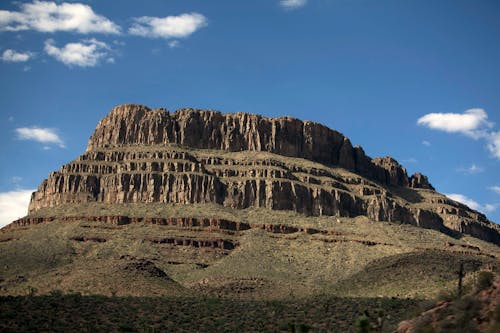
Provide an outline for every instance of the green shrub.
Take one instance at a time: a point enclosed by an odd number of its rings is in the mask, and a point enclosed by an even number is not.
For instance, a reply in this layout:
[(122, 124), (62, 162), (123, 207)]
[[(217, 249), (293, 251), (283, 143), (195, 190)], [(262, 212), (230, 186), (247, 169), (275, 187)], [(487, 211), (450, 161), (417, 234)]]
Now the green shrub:
[(483, 290), (492, 286), (494, 279), (494, 275), (492, 272), (486, 271), (480, 271), (478, 275), (477, 286), (476, 284), (477, 291), (479, 291)]
[(291, 333), (305, 333), (309, 332), (311, 328), (307, 325), (302, 323), (303, 324), (297, 324), (293, 322), (289, 323), (288, 324), (288, 331)]
[(362, 315), (364, 316), (359, 317), (356, 322), (356, 332), (359, 333), (369, 333), (373, 330), (371, 330), (371, 325), (369, 317), (365, 315)]
[(126, 323), (122, 323), (121, 325), (120, 323), (118, 328), (120, 332), (134, 332), (137, 330), (130, 324)]
[(57, 290), (53, 290), (50, 292), (50, 296), (55, 297), (62, 297), (64, 295), (63, 292), (63, 291), (56, 289)]
[(440, 302), (446, 301), (448, 302), (456, 300), (458, 297), (457, 291), (455, 290), (443, 290), (439, 292), (436, 298), (437, 301)]
[(37, 291), (38, 291), (37, 288), (30, 286), (28, 286), (27, 291), (28, 296), (32, 296), (31, 297), (35, 295), (36, 295)]

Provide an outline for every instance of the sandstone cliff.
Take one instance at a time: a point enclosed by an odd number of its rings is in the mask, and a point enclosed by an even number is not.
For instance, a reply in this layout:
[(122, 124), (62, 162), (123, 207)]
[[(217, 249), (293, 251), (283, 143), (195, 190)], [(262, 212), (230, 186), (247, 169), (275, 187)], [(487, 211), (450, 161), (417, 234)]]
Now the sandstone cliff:
[(187, 204), (194, 203), (214, 203), (238, 209), (253, 207), (262, 207), (278, 210), (293, 210), (303, 214), (316, 216), (325, 215), (352, 217), (363, 215), (375, 221), (388, 221), (411, 224), (448, 233), (459, 232), (500, 244), (500, 229), (483, 215), (436, 193), (426, 176), (418, 173), (409, 177), (404, 167), (390, 157), (370, 159), (360, 147), (353, 147), (349, 139), (338, 132), (316, 123), (286, 117), (268, 118), (245, 113), (225, 114), (214, 111), (183, 109), (171, 114), (164, 109), (152, 109), (138, 105), (123, 105), (113, 109), (110, 114), (100, 121), (90, 139), (85, 153), (49, 176), (32, 195), (29, 212), (34, 213), (41, 208), (74, 203), (97, 202), (113, 203), (158, 202)]
[(265, 151), (285, 156), (302, 158), (330, 165), (337, 165), (385, 184), (405, 186), (408, 184), (408, 177), (404, 168), (391, 158), (371, 160), (360, 147), (353, 147), (348, 139), (340, 133), (317, 123), (295, 119), (290, 117), (268, 118), (246, 113), (223, 114), (219, 112), (191, 109), (181, 109), (172, 114), (164, 109), (152, 109), (139, 105), (123, 105), (114, 108), (108, 116), (101, 120), (89, 141), (87, 151), (99, 148), (123, 145), (177, 144), (193, 148), (232, 151)]

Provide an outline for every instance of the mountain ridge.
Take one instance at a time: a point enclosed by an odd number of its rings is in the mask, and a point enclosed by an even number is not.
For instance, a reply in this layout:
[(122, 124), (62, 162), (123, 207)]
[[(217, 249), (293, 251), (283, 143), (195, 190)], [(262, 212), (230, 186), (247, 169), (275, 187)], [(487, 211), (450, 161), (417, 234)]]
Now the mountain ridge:
[(266, 151), (289, 157), (298, 157), (330, 165), (337, 165), (351, 171), (354, 171), (385, 184), (406, 186), (410, 181), (400, 174), (404, 174), (408, 178), (406, 171), (396, 160), (390, 157), (370, 159), (359, 145), (353, 147), (349, 139), (339, 132), (314, 121), (303, 121), (293, 117), (285, 116), (270, 118), (245, 112), (229, 113), (222, 113), (218, 111), (188, 108), (180, 109), (172, 113), (163, 108), (152, 109), (146, 106), (137, 104), (125, 104), (113, 108), (111, 112), (99, 122), (88, 143), (86, 151), (101, 147), (105, 147), (122, 144), (177, 144), (193, 148), (212, 149), (230, 151)]
[(29, 210), (30, 215), (40, 209), (64, 204), (94, 202), (117, 203), (157, 202), (187, 204), (200, 203), (213, 203), (238, 209), (261, 207), (276, 210), (291, 210), (310, 216), (340, 216), (345, 217), (366, 216), (372, 220), (405, 223), (433, 229), (450, 234), (465, 233), (500, 245), (500, 228), (481, 214), (436, 192), (426, 176), (419, 173), (409, 176), (404, 167), (391, 157), (369, 158), (359, 146), (353, 147), (349, 139), (339, 132), (317, 123), (288, 117), (271, 118), (245, 113), (223, 113), (211, 110), (181, 109), (171, 113), (164, 109), (152, 109), (138, 104), (124, 104), (116, 107), (100, 121), (90, 139), (84, 154), (49, 175), (32, 195)]

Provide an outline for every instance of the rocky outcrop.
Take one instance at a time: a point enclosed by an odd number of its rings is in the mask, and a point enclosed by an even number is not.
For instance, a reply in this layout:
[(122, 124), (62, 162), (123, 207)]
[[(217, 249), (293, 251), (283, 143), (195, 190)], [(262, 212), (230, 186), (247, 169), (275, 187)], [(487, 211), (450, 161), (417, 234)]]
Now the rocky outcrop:
[(384, 170), (384, 176), (381, 183), (397, 186), (404, 186), (404, 187), (408, 186), (409, 182), (408, 176), (405, 168), (400, 165), (396, 160), (391, 157), (385, 157), (381, 158), (376, 158), (371, 161), (376, 165), (380, 167)]
[(72, 240), (80, 242), (92, 242), (103, 243), (107, 241), (107, 239), (99, 237), (91, 237), (79, 236), (75, 236), (70, 238)]
[(185, 246), (201, 248), (202, 247), (216, 248), (226, 250), (232, 250), (238, 246), (238, 243), (225, 239), (202, 239), (182, 238), (178, 238), (168, 237), (170, 238), (152, 239), (146, 239), (152, 243), (163, 244), (170, 244), (176, 246)]
[(435, 188), (429, 183), (428, 178), (428, 177), (420, 173), (415, 173), (410, 177), (409, 182), (409, 186), (412, 188), (419, 188), (424, 189), (435, 190)]
[(19, 219), (9, 224), (9, 228), (26, 226), (44, 223), (49, 223), (58, 220), (62, 222), (69, 222), (80, 221), (97, 222), (115, 225), (120, 225), (140, 223), (152, 224), (185, 228), (194, 227), (205, 228), (215, 230), (241, 231), (250, 229), (252, 226), (247, 223), (241, 222), (237, 222), (224, 219), (199, 218), (185, 217), (169, 217), (165, 218), (161, 217), (133, 217), (118, 215), (119, 216), (107, 215), (102, 216), (72, 216), (50, 217), (27, 217)]
[[(500, 306), (500, 280), (496, 279), (490, 283), (478, 284), (473, 291), (461, 298), (451, 300), (441, 301), (411, 320), (406, 320), (400, 323), (394, 333), (429, 332), (497, 332), (500, 325), (500, 317), (497, 312)], [(486, 271), (479, 274), (488, 274)]]
[[(150, 109), (144, 106), (128, 104), (117, 107), (97, 125), (84, 154), (49, 175), (32, 195), (29, 209), (30, 215), (41, 209), (67, 204), (97, 203), (173, 203), (180, 204), (213, 203), (237, 209), (257, 207), (279, 210), (292, 210), (306, 215), (347, 217), (366, 216), (372, 220), (405, 223), (449, 233), (459, 232), (500, 244), (500, 228), (487, 220), (485, 216), (436, 193), (425, 175), (417, 173), (408, 178), (406, 169), (391, 157), (370, 159), (359, 145), (354, 148), (347, 137), (320, 124), (287, 117), (269, 118), (245, 113), (225, 114), (215, 111), (184, 109), (171, 113), (163, 109)], [(132, 217), (108, 217), (115, 224), (134, 223)], [(172, 223), (165, 220), (151, 220), (150, 223)], [(419, 191), (436, 194), (422, 196)]]
[(131, 262), (124, 266), (124, 270), (129, 271), (136, 273), (138, 272), (150, 277), (163, 278), (171, 281), (170, 277), (162, 270), (155, 265), (152, 261), (142, 259), (137, 261)]
[[(193, 228), (205, 229), (203, 231), (243, 231), (251, 229), (260, 229), (274, 233), (287, 234), (301, 232), (307, 234), (319, 234), (340, 236), (339, 233), (307, 227), (292, 226), (283, 224), (272, 224), (268, 223), (256, 224), (251, 224), (223, 219), (182, 217), (171, 217), (167, 218), (159, 217), (139, 217), (117, 216), (64, 216), (60, 217), (27, 217), (19, 219), (11, 223), (8, 228), (22, 227), (32, 225), (43, 223), (49, 223), (57, 220), (63, 222), (85, 221), (116, 225), (121, 225), (141, 223), (167, 226), (194, 230)], [(86, 237), (77, 236), (70, 239), (80, 241), (88, 241)]]
[(140, 105), (126, 104), (113, 109), (110, 114), (99, 122), (87, 145), (87, 152), (100, 148), (125, 145), (143, 145), (176, 144), (193, 148), (222, 150), (227, 151), (265, 151), (285, 156), (302, 158), (330, 165), (336, 165), (361, 174), (381, 183), (403, 186), (408, 185), (408, 177), (405, 170), (394, 160), (390, 158), (371, 160), (360, 147), (354, 148), (348, 139), (340, 133), (320, 124), (288, 117), (268, 118), (257, 115), (245, 113), (223, 114), (217, 111), (192, 109), (182, 109), (171, 114), (164, 108), (153, 109)]

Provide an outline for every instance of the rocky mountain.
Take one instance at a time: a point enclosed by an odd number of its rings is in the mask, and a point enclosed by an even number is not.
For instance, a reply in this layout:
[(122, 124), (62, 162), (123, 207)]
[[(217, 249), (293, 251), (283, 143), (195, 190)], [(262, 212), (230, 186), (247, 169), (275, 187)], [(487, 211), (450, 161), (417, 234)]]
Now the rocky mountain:
[(462, 272), (465, 285), (475, 280), (480, 271), (500, 272), (500, 228), (480, 213), (437, 193), (424, 174), (410, 175), (393, 157), (369, 158), (360, 147), (354, 147), (344, 135), (319, 124), (285, 117), (272, 119), (244, 113), (224, 114), (214, 111), (185, 109), (174, 112), (137, 105), (121, 105), (99, 122), (84, 153), (48, 176), (33, 194), (28, 215), (0, 229), (0, 331), (84, 331), (283, 332), (298, 331), (329, 332), (353, 332), (362, 314), (386, 313), (384, 331), (396, 330), (399, 322), (412, 316), (442, 290), (455, 291), (458, 271)]
[[(164, 109), (153, 109), (140, 105), (126, 104), (115, 108), (99, 122), (88, 143), (86, 151), (75, 160), (63, 166), (44, 180), (33, 194), (29, 207), (29, 215), (36, 215), (38, 211), (69, 204), (103, 203), (108, 204), (149, 203), (196, 204), (211, 203), (236, 209), (257, 208), (294, 211), (309, 216), (366, 217), (374, 221), (387, 221), (413, 225), (436, 230), (449, 234), (466, 234), (500, 245), (500, 228), (481, 214), (436, 192), (426, 176), (419, 173), (409, 176), (404, 167), (391, 157), (369, 158), (360, 146), (353, 147), (349, 139), (340, 133), (320, 124), (288, 117), (270, 118), (244, 113), (225, 114), (215, 111), (184, 109), (171, 113)], [(26, 220), (15, 222), (22, 225)]]

